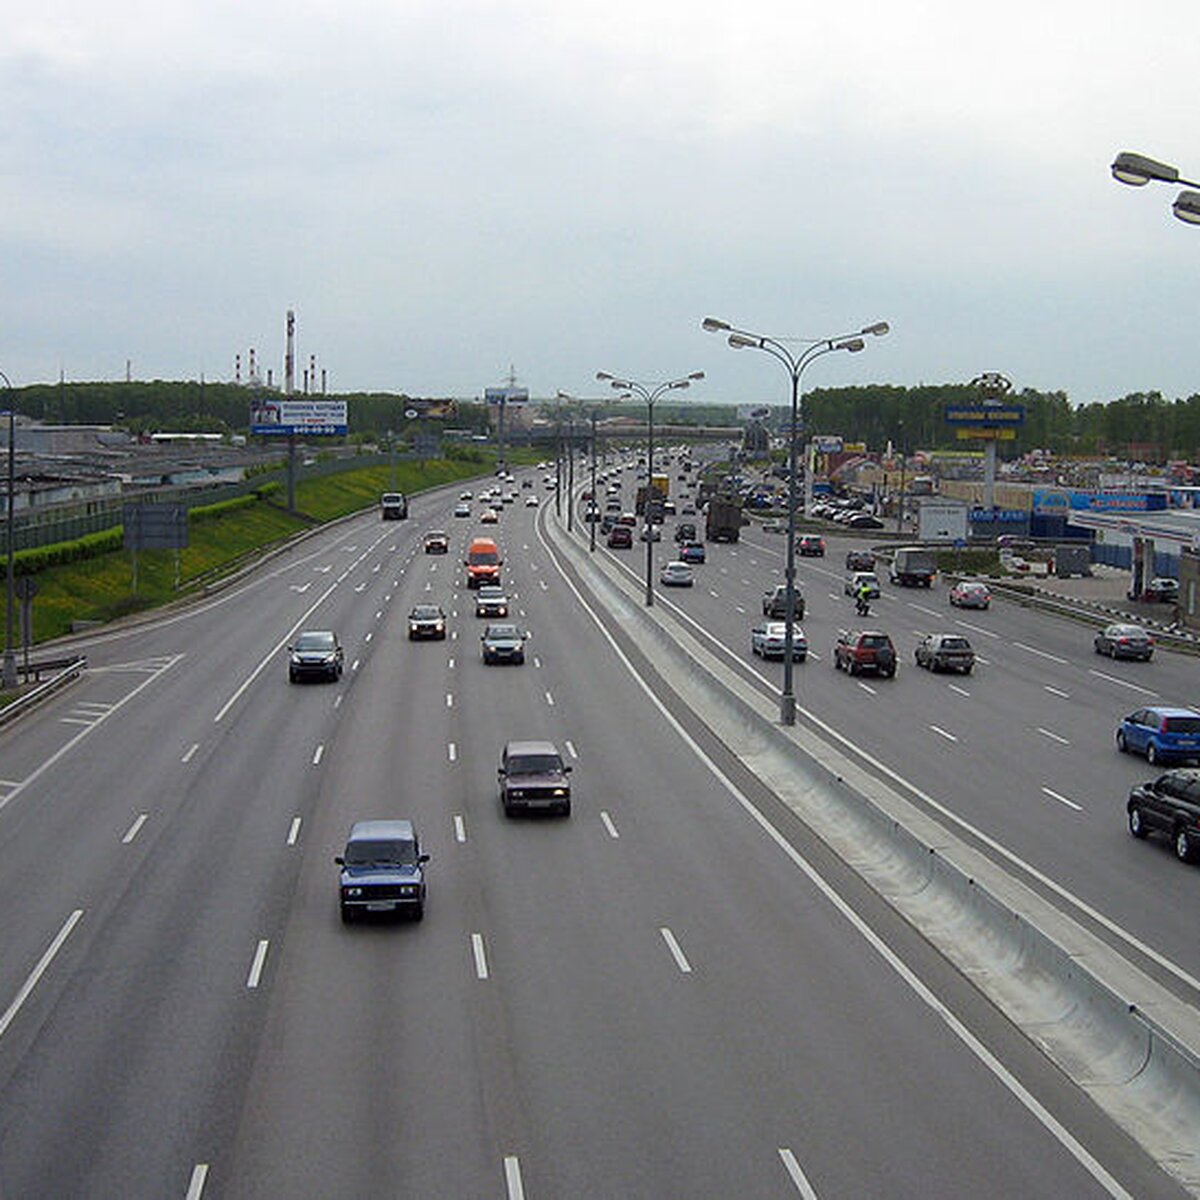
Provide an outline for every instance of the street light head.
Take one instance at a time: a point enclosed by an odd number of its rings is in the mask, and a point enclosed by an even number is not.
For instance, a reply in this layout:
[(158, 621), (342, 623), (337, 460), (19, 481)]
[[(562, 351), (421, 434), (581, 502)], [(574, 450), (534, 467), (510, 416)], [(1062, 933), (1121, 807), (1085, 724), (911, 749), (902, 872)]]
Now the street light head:
[(614, 389), (621, 391), (629, 390), (633, 385), (628, 381), (614, 378), (610, 382), (610, 386)]
[(834, 350), (845, 350), (854, 353), (862, 351), (865, 347), (865, 341), (860, 337), (850, 338), (834, 344)]
[(728, 338), (728, 344), (734, 348), (761, 348), (761, 339), (752, 337), (739, 333), (731, 333)]
[(610, 381), (615, 379), (615, 376), (605, 371), (598, 371), (595, 378), (599, 381)]
[(683, 379), (677, 380), (670, 382), (667, 386), (668, 390), (675, 390), (686, 389), (690, 387), (690, 379)]
[(694, 381), (703, 380), (705, 377), (705, 371), (696, 371), (689, 374), (687, 378)]
[(1190, 191), (1184, 191), (1179, 194), (1173, 204), (1174, 215), (1179, 219), (1189, 224), (1200, 225), (1200, 192)]
[(884, 320), (865, 327), (861, 331), (862, 335), (882, 336), (887, 335), (890, 331), (890, 324)]
[(563, 400), (570, 400), (574, 398), (571, 394), (561, 390), (557, 390), (556, 399)]
[(1112, 176), (1118, 181), (1131, 186), (1144, 186), (1152, 180), (1170, 183), (1177, 182), (1179, 177), (1177, 168), (1132, 152), (1123, 152), (1118, 154), (1111, 166)]
[(732, 328), (730, 324), (713, 317), (706, 317), (702, 323), (702, 328), (708, 332), (718, 332), (727, 331)]

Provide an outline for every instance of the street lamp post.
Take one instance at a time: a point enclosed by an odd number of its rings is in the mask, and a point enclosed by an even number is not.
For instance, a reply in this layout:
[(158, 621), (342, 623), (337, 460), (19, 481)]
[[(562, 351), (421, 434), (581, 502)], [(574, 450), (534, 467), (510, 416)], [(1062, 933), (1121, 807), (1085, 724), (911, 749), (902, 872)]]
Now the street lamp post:
[(6, 550), (7, 569), (6, 578), (6, 632), (1, 683), (5, 689), (15, 689), (18, 684), (14, 637), (15, 591), (14, 584), (14, 562), (15, 558), (14, 535), (15, 469), (15, 411), (12, 404), (12, 385), (6, 374), (0, 371), (0, 377), (8, 394), (9, 403), (7, 408), (8, 430), (6, 526), (7, 543)]
[(781, 722), (787, 726), (795, 723), (795, 704), (793, 662), (795, 599), (795, 557), (797, 494), (797, 448), (798, 442), (800, 381), (806, 367), (817, 358), (836, 351), (858, 352), (865, 348), (865, 336), (882, 336), (890, 332), (887, 322), (878, 322), (863, 328), (854, 334), (805, 341), (805, 348), (797, 355), (779, 339), (735, 328), (725, 321), (710, 317), (701, 322), (707, 332), (723, 332), (728, 334), (728, 344), (734, 349), (751, 348), (765, 351), (783, 364), (791, 379), (791, 416), (789, 432), (788, 517), (785, 577), (785, 621), (784, 676), (780, 712)]
[[(1132, 152), (1122, 152), (1117, 155), (1110, 169), (1115, 180), (1130, 186), (1144, 186), (1152, 181), (1178, 185), (1191, 189), (1200, 188), (1200, 183), (1182, 178), (1177, 168)], [(1200, 225), (1200, 191), (1185, 190), (1178, 194), (1172, 206), (1175, 216), (1186, 223)]]
[(614, 389), (630, 392), (640, 398), (647, 404), (648, 416), (647, 484), (645, 494), (643, 535), (646, 543), (645, 605), (653, 606), (653, 555), (652, 526), (650, 517), (653, 470), (654, 436), (653, 414), (655, 401), (668, 391), (689, 388), (692, 382), (704, 379), (704, 371), (696, 371), (682, 377), (655, 385), (644, 384), (599, 370), (596, 375), (598, 381), (608, 381)]

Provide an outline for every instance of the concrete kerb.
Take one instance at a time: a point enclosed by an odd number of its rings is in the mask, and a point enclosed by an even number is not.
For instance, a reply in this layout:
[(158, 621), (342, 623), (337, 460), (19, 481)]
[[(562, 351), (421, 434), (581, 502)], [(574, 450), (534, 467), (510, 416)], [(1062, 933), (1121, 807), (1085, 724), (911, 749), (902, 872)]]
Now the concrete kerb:
[(771, 701), (749, 685), (663, 607), (645, 608), (639, 581), (630, 581), (604, 556), (591, 555), (550, 517), (545, 524), (578, 572), (664, 680), (737, 758), (957, 967), (1178, 1180), (1200, 1195), (1200, 1016), (1115, 951), (904, 798), (830, 742), (802, 726), (781, 727)]

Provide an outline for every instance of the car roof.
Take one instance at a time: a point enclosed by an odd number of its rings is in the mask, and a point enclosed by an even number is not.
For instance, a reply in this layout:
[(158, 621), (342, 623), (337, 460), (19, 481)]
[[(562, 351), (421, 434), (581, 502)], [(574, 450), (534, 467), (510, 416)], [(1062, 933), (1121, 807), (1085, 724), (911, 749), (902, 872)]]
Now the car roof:
[(388, 840), (415, 840), (415, 832), (413, 822), (407, 819), (374, 819), (356, 822), (352, 825), (347, 841)]
[(1200, 716), (1200, 712), (1194, 709), (1182, 707), (1155, 705), (1144, 706), (1147, 710), (1166, 717), (1179, 716)]
[(507, 742), (504, 748), (504, 756), (511, 756), (559, 754), (557, 747), (553, 742), (546, 740), (521, 740)]

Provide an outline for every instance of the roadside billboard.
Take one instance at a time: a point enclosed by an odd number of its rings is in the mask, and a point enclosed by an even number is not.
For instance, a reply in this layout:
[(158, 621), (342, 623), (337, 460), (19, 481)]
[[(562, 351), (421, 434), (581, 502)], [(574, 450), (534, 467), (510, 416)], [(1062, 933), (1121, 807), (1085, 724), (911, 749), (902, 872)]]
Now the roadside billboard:
[(919, 504), (918, 537), (923, 542), (938, 542), (945, 543), (966, 542), (968, 535), (968, 506), (964, 503), (952, 503), (943, 501), (925, 500)]
[(255, 435), (280, 436), (344, 436), (347, 432), (347, 403), (343, 400), (314, 400), (286, 398), (271, 395), (253, 397), (250, 412), (250, 432)]

